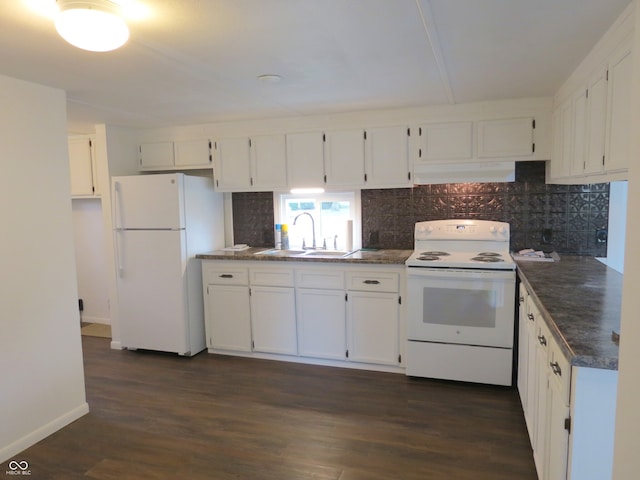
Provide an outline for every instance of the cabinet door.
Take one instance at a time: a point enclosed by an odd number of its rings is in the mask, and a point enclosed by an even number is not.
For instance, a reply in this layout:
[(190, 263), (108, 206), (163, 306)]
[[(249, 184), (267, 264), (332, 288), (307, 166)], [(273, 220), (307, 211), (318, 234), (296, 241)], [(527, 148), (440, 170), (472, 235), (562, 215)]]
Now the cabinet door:
[(588, 129), (587, 148), (585, 155), (584, 174), (602, 173), (603, 166), (605, 155), (605, 136), (606, 124), (607, 90), (606, 69), (602, 69), (595, 74), (589, 81), (587, 111), (588, 122), (587, 131)]
[(212, 166), (211, 142), (207, 139), (199, 139), (201, 140), (177, 141), (174, 143), (175, 167), (194, 167), (207, 168)]
[(298, 327), (298, 347), (300, 355), (309, 357), (344, 360), (346, 355), (346, 318), (345, 295), (344, 290), (327, 290), (298, 288), (296, 294), (296, 303)]
[(362, 185), (365, 179), (364, 166), (364, 130), (349, 130), (343, 131), (329, 132), (325, 133), (324, 156), (326, 179), (326, 185), (331, 186), (358, 186)]
[(287, 170), (288, 184), (290, 188), (316, 188), (324, 186), (323, 145), (323, 134), (319, 132), (312, 132), (310, 133), (303, 133), (287, 134), (286, 139), (287, 161)]
[(286, 157), (286, 143), (284, 135), (265, 135), (251, 137), (251, 164), (252, 190), (262, 190), (269, 191), (286, 188), (287, 184)]
[(518, 362), (517, 385), (524, 413), (527, 409), (527, 392), (528, 380), (527, 376), (528, 362), (528, 350), (527, 303), (528, 293), (524, 285), (520, 284), (519, 291), (519, 311), (518, 319), (519, 323), (518, 327)]
[(249, 190), (251, 185), (249, 137), (240, 137), (234, 138), (221, 139), (214, 142), (215, 157), (214, 176), (217, 189), (221, 191), (228, 190)]
[(533, 446), (534, 459), (539, 478), (544, 478), (544, 470), (546, 462), (548, 443), (547, 426), (547, 400), (549, 383), (548, 378), (549, 371), (547, 357), (548, 359), (548, 344), (550, 340), (550, 334), (543, 322), (539, 322), (536, 328), (536, 341), (535, 358), (530, 359), (536, 363), (536, 378), (532, 379), (536, 385), (536, 391), (537, 395), (536, 400), (536, 424), (535, 428), (536, 432), (535, 443), (531, 445)]
[(481, 121), (477, 122), (478, 158), (502, 158), (507, 157), (530, 156), (533, 152), (533, 117), (518, 118)]
[(572, 175), (581, 175), (584, 173), (586, 157), (588, 132), (587, 100), (588, 92), (587, 88), (581, 88), (573, 95), (572, 102), (572, 121), (573, 127), (571, 139), (572, 143), (571, 162), (570, 171)]
[(207, 331), (207, 344), (209, 348), (239, 351), (251, 351), (251, 336), (249, 294), (249, 287), (245, 285), (208, 285), (206, 289), (205, 308), (205, 316)]
[(569, 176), (571, 167), (572, 125), (572, 99), (570, 98), (556, 108), (553, 114), (553, 156), (551, 160), (551, 179), (563, 178)]
[(411, 186), (411, 178), (409, 162), (408, 147), (410, 131), (406, 126), (390, 127), (366, 129), (365, 150), (365, 172), (368, 176), (364, 188), (398, 187)]
[(141, 169), (168, 168), (174, 167), (174, 147), (173, 142), (157, 142), (155, 143), (144, 143), (139, 146), (139, 164)]
[(631, 100), (633, 59), (631, 55), (631, 46), (626, 44), (612, 58), (609, 64), (608, 77), (608, 104), (607, 137), (605, 164), (605, 168), (607, 172), (623, 170), (628, 167), (631, 129)]
[(535, 361), (536, 347), (536, 327), (541, 321), (539, 312), (537, 308), (533, 303), (532, 297), (528, 296), (527, 319), (527, 355), (528, 359), (527, 366), (527, 397), (525, 413), (525, 419), (530, 439), (532, 446), (536, 444), (537, 406), (537, 385), (536, 381), (537, 375), (537, 365)]
[(549, 338), (547, 361), (548, 383), (546, 408), (547, 412), (546, 439), (547, 449), (545, 453), (546, 459), (546, 480), (565, 479), (567, 474), (569, 443), (569, 432), (567, 423), (570, 416), (570, 400), (571, 366), (562, 353), (558, 345), (553, 338)]
[(253, 351), (282, 354), (297, 355), (297, 342), (294, 287), (286, 287), (252, 286), (250, 291), (251, 303), (251, 321), (253, 337)]
[(396, 365), (400, 364), (399, 353), (399, 298), (397, 293), (391, 293), (349, 291), (347, 304), (348, 352), (349, 360), (368, 363)]
[(551, 378), (549, 381), (549, 387), (547, 391), (547, 431), (546, 472), (545, 479), (552, 480), (562, 480), (566, 479), (567, 473), (569, 438), (569, 433), (565, 425), (565, 420), (569, 418), (570, 410), (569, 406), (564, 402), (557, 383)]
[(418, 157), (419, 161), (464, 160), (473, 158), (473, 137), (472, 122), (451, 122), (449, 123), (426, 124), (419, 127), (420, 147), (418, 153)]
[(71, 191), (71, 196), (92, 196), (96, 194), (95, 189), (94, 177), (95, 177), (93, 160), (92, 155), (92, 141), (88, 138), (69, 139), (68, 144), (70, 171)]

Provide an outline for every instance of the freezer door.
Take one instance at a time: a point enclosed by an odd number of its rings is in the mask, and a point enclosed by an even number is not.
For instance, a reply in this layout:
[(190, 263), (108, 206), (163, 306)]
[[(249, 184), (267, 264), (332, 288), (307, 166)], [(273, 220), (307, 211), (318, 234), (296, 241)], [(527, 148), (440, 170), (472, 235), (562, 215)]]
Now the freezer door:
[(118, 177), (112, 178), (112, 190), (114, 223), (115, 229), (179, 229), (185, 227), (184, 210), (184, 178), (182, 174), (160, 174), (156, 175), (145, 175)]
[(188, 345), (189, 329), (186, 295), (186, 256), (184, 250), (184, 231), (149, 231), (129, 230), (115, 232), (117, 245), (119, 316), (122, 346), (134, 349), (146, 349), (187, 354), (190, 349)]

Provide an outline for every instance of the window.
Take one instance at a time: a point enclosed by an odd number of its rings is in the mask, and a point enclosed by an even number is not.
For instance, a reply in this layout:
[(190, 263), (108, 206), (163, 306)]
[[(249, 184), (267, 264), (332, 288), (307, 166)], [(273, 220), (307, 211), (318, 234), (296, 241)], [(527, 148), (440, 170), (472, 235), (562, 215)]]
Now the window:
[(289, 232), (289, 248), (294, 249), (305, 247), (309, 248), (313, 247), (313, 239), (315, 233), (316, 248), (322, 248), (344, 250), (351, 250), (360, 248), (361, 227), (360, 222), (360, 191), (355, 192), (329, 192), (308, 194), (280, 193), (274, 193), (275, 223), (287, 224)]

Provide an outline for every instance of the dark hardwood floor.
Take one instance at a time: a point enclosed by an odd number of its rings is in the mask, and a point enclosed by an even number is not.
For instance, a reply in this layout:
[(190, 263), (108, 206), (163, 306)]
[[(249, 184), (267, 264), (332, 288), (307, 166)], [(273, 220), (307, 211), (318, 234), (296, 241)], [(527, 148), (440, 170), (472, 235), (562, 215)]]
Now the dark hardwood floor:
[(113, 351), (105, 338), (83, 337), (86, 384), (90, 413), (14, 458), (28, 461), (34, 479), (125, 479), (380, 480), (385, 479), (536, 480), (535, 469), (516, 389), (409, 378), (401, 375), (202, 354), (189, 358), (150, 352)]

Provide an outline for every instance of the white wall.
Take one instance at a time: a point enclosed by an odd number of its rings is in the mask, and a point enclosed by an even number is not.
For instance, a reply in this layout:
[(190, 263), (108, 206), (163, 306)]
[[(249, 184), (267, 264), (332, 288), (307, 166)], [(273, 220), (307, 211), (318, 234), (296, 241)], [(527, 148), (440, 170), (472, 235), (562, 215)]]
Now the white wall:
[(85, 394), (77, 295), (67, 145), (65, 95), (63, 91), (24, 82), (0, 75), (0, 244), (2, 248), (0, 255), (0, 462), (12, 458), (19, 452), (88, 412)]
[(638, 314), (640, 310), (640, 298), (638, 285), (640, 285), (640, 219), (640, 60), (640, 0), (635, 0), (636, 7), (634, 48), (634, 63), (632, 105), (631, 152), (628, 179), (628, 198), (626, 243), (624, 265), (624, 276), (619, 364), (618, 396), (616, 416), (613, 480), (623, 480), (637, 478), (640, 471), (640, 455), (638, 455), (638, 445), (640, 437), (640, 318)]
[(601, 261), (621, 273), (624, 273), (624, 254), (626, 230), (627, 205), (628, 197), (628, 181), (610, 182), (609, 203), (610, 205), (609, 212), (607, 250), (607, 257)]
[(98, 179), (101, 193), (103, 220), (108, 289), (110, 305), (110, 316), (112, 340), (110, 348), (121, 349), (117, 289), (117, 270), (115, 256), (111, 202), (110, 178), (115, 176), (139, 174), (137, 161), (138, 135), (137, 130), (108, 126), (101, 124), (95, 126), (96, 132), (95, 140), (96, 152), (96, 160), (101, 173)]
[(72, 215), (74, 232), (75, 254), (77, 267), (78, 287), (78, 297), (83, 300), (84, 308), (81, 321), (109, 324), (110, 320), (106, 250), (101, 198), (79, 198), (72, 200)]

